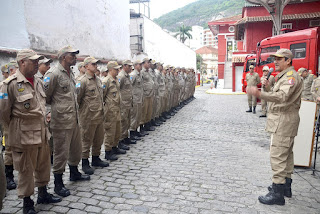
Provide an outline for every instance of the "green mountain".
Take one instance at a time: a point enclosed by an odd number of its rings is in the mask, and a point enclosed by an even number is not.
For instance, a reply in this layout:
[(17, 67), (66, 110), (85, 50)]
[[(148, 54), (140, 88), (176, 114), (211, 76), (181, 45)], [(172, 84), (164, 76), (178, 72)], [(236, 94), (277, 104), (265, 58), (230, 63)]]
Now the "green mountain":
[(232, 16), (242, 13), (242, 8), (245, 4), (245, 0), (199, 0), (183, 7), (163, 15), (158, 18), (154, 19), (155, 22), (161, 26), (161, 27), (170, 31), (176, 31), (178, 27), (183, 24), (186, 26), (199, 25), (207, 28), (207, 23), (214, 19)]

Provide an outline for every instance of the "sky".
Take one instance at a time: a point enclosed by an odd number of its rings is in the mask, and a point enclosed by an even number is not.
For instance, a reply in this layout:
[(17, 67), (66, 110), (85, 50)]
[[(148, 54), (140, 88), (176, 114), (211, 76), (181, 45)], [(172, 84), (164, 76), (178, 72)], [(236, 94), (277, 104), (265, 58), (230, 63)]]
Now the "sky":
[[(182, 7), (190, 3), (197, 1), (198, 0), (150, 0), (150, 18), (152, 19), (157, 18), (164, 14), (174, 10)], [(138, 4), (130, 4), (130, 8), (135, 10), (137, 13), (139, 10)], [(140, 10), (142, 14), (143, 12), (143, 6), (144, 5), (140, 4)], [(146, 10), (146, 15), (148, 15), (147, 11), (147, 7)], [(145, 3), (146, 5), (149, 3)]]

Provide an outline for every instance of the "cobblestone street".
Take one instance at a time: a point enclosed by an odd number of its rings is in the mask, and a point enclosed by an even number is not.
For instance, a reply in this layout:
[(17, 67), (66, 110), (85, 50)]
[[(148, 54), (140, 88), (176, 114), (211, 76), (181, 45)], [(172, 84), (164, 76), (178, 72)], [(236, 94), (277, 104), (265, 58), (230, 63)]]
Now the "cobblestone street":
[[(267, 188), (271, 183), (271, 170), (269, 160), (269, 135), (264, 131), (265, 119), (259, 118), (260, 106), (256, 115), (245, 113), (247, 106), (246, 95), (212, 95), (204, 93), (210, 86), (198, 87), (195, 95), (196, 99), (179, 111), (176, 115), (136, 144), (132, 146), (129, 152), (125, 155), (120, 156), (119, 161), (111, 162), (110, 167), (103, 169), (97, 169), (89, 182), (79, 182), (75, 183), (68, 180), (69, 172), (65, 173), (64, 177), (66, 185), (71, 191), (71, 196), (64, 198), (59, 204), (36, 205), (36, 210), (40, 213), (117, 213), (121, 214), (130, 213), (166, 213), (170, 214), (181, 213), (203, 214), (226, 213), (243, 213), (247, 214), (256, 213), (320, 213), (320, 179), (311, 175), (311, 172), (303, 168), (295, 168), (296, 172), (293, 176), (293, 195), (291, 199), (286, 198), (286, 206), (273, 206), (263, 205), (258, 202), (258, 196), (267, 193)], [(22, 213), (22, 200), (17, 198), (17, 191), (8, 191), (1, 213)], [(49, 192), (53, 194), (53, 175), (49, 187)], [(320, 168), (320, 162), (318, 161), (318, 171)]]

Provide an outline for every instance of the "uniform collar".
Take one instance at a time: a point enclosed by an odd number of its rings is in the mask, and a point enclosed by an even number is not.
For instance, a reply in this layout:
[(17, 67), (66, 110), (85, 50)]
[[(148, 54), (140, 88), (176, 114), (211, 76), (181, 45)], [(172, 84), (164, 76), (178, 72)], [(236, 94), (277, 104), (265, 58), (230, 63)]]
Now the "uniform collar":
[(291, 66), (290, 67), (282, 71), (277, 75), (276, 76), (277, 81), (278, 80), (286, 73), (291, 70), (294, 70), (294, 68), (295, 67)]
[[(89, 80), (94, 79), (94, 77), (90, 75), (86, 72), (85, 74), (86, 76)], [(94, 73), (94, 75), (95, 75), (95, 74)]]
[[(18, 68), (15, 74), (17, 77), (17, 82), (20, 83), (20, 82), (29, 83), (31, 86), (31, 84), (26, 78), (20, 71)], [(38, 83), (38, 82), (37, 78), (34, 78), (34, 89)]]

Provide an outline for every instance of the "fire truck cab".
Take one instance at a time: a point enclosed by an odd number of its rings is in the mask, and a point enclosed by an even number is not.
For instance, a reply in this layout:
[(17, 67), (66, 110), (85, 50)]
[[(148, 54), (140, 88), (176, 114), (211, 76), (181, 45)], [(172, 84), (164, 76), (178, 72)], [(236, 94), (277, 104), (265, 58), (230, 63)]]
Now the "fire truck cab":
[[(296, 71), (300, 68), (303, 67), (309, 70), (314, 75), (318, 76), (318, 71), (320, 71), (320, 27), (316, 27), (287, 33), (271, 37), (266, 38), (259, 42), (257, 46), (256, 63), (255, 72), (257, 72), (261, 78), (262, 74), (262, 68), (267, 65), (270, 68), (275, 68), (274, 63), (274, 58), (269, 56), (274, 53), (279, 49), (282, 48), (290, 49), (294, 55), (293, 64)], [(246, 84), (245, 80), (245, 76), (247, 72), (249, 64), (250, 54), (246, 59), (245, 69), (243, 75), (243, 90), (245, 93)], [(276, 76), (278, 72), (274, 71), (272, 75)]]

